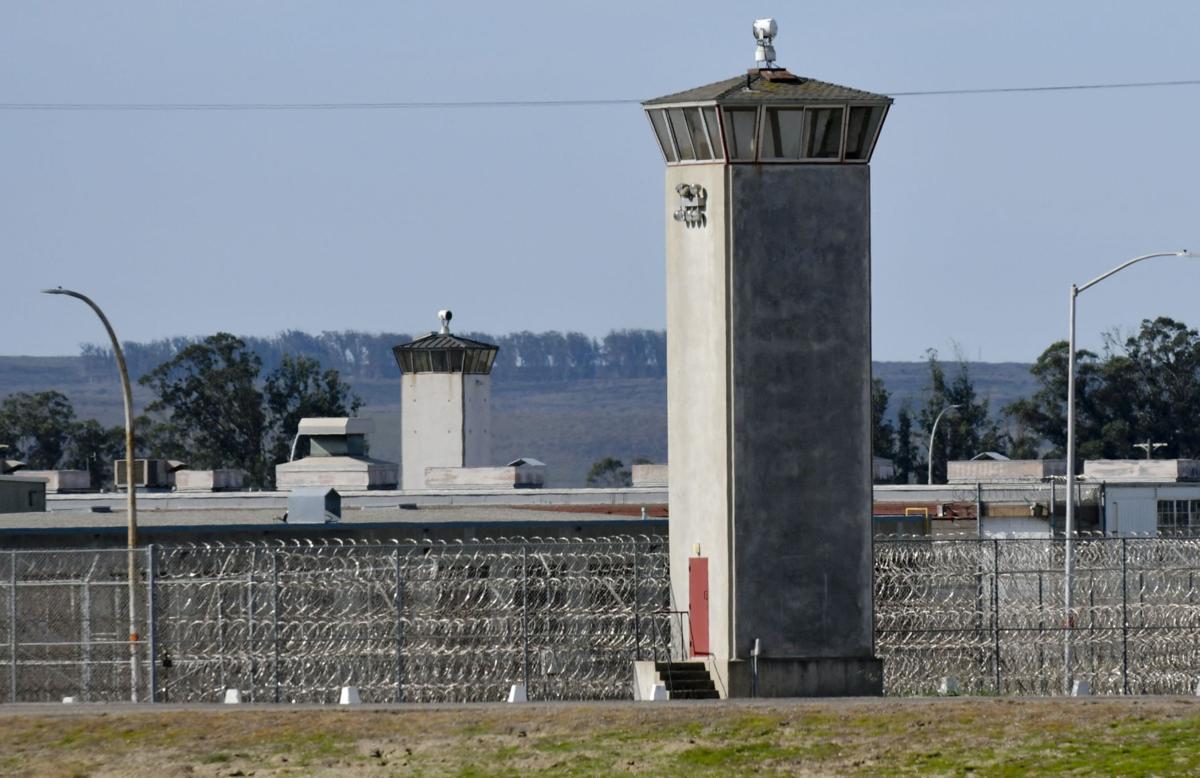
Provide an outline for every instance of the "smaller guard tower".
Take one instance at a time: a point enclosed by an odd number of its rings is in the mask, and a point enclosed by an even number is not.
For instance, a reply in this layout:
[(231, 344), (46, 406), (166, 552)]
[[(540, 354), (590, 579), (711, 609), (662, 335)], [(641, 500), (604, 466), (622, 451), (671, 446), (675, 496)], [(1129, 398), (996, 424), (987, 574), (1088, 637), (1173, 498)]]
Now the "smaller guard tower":
[(426, 489), (425, 474), (427, 467), (483, 467), (491, 464), (490, 414), (490, 375), (498, 349), (495, 345), (453, 335), (448, 331), (453, 312), (444, 309), (438, 313), (441, 324), (440, 330), (406, 344), (395, 346), (393, 352), (401, 372), (401, 488), (406, 489)]

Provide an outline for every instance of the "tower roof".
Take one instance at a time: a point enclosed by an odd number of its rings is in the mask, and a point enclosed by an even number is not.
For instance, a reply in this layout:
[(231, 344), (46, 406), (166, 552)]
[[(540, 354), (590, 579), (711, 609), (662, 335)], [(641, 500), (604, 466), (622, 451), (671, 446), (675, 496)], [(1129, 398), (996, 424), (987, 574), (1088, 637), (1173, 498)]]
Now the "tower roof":
[(411, 342), (393, 347), (393, 354), (403, 374), (434, 372), (432, 373), (490, 374), (499, 346), (444, 332), (432, 332)]
[(465, 349), (485, 349), (498, 350), (499, 346), (447, 333), (431, 332), (427, 335), (416, 339), (409, 343), (395, 346), (393, 350), (432, 350)]
[(892, 103), (889, 96), (795, 75), (783, 69), (754, 68), (741, 75), (721, 81), (645, 101), (644, 106), (687, 103), (712, 102), (719, 104), (756, 104), (776, 102), (793, 104), (833, 102), (842, 103)]

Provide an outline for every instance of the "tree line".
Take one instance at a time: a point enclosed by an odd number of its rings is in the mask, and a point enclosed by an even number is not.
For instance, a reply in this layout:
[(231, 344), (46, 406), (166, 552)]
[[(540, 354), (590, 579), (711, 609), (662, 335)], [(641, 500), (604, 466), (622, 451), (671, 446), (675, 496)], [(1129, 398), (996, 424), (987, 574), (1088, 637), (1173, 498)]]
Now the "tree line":
[[(602, 378), (661, 378), (666, 376), (666, 331), (638, 329), (615, 330), (598, 339), (576, 332), (518, 332), (500, 336), (468, 332), (460, 333), (465, 337), (499, 345), (500, 349), (492, 371), (496, 380), (551, 381)], [(403, 333), (326, 332), (316, 335), (290, 329), (271, 337), (245, 337), (239, 338), (267, 371), (279, 369), (287, 358), (311, 358), (349, 381), (394, 378), (399, 374), (391, 348), (418, 338)], [(204, 338), (171, 337), (143, 343), (128, 342), (122, 343), (130, 373), (136, 378), (147, 374)], [(89, 343), (80, 347), (84, 373), (93, 380), (109, 380), (115, 372), (111, 347)]]
[[(354, 333), (324, 334), (316, 338), (294, 332), (259, 341), (222, 333), (201, 339), (169, 339), (131, 348), (141, 370), (139, 379), (156, 397), (137, 423), (139, 455), (181, 459), (196, 468), (237, 467), (249, 472), (253, 485), (271, 486), (274, 465), (285, 460), (301, 416), (353, 416), (361, 405), (337, 365), (351, 364), (351, 375), (367, 378), (383, 359), (394, 372), (390, 346), (410, 340), (402, 335), (366, 336), (354, 347)], [(891, 394), (879, 379), (872, 386), (873, 451), (895, 462), (897, 483), (922, 482), (931, 456), (935, 481), (945, 481), (947, 462), (993, 451), (1013, 458), (1064, 457), (1066, 444), (1067, 343), (1052, 343), (1030, 368), (1038, 387), (1033, 394), (996, 410), (977, 392), (965, 360), (944, 364), (936, 351), (927, 351), (928, 380), (921, 403), (904, 402), (893, 417), (889, 412)], [(1142, 322), (1137, 332), (1125, 338), (1109, 334), (1100, 353), (1077, 351), (1077, 459), (1134, 457), (1139, 443), (1162, 443), (1159, 457), (1200, 458), (1200, 333), (1181, 322), (1162, 317)], [(665, 375), (665, 333), (645, 330), (620, 330), (596, 341), (575, 333), (517, 333), (500, 338), (473, 336), (501, 344), (496, 373), (516, 378), (652, 377)], [(68, 398), (54, 391), (14, 394), (0, 402), (0, 441), (11, 446), (5, 457), (25, 460), (35, 470), (65, 467), (92, 469), (95, 484), (105, 482), (107, 464), (124, 453), (122, 431), (77, 418)], [(929, 438), (935, 419), (951, 404), (959, 408), (944, 415), (930, 451)], [(85, 346), (85, 362), (103, 359), (106, 350)], [(307, 353), (284, 351), (285, 344), (305, 346)], [(589, 473), (589, 478), (609, 477), (606, 473)], [(319, 343), (323, 357), (311, 355)]]
[[(874, 454), (894, 460), (897, 483), (924, 482), (929, 456), (933, 458), (934, 481), (945, 481), (947, 460), (970, 459), (989, 450), (1016, 459), (1065, 458), (1068, 344), (1061, 340), (1050, 345), (1030, 368), (1039, 388), (1029, 397), (1014, 401), (993, 414), (988, 398), (978, 396), (965, 361), (959, 359), (949, 373), (934, 350), (927, 352), (929, 378), (921, 405), (902, 404), (893, 422), (887, 413), (891, 395), (879, 379), (872, 386)], [(1200, 333), (1181, 322), (1161, 317), (1142, 321), (1136, 333), (1123, 337), (1111, 332), (1104, 337), (1102, 352), (1076, 351), (1076, 419), (1077, 467), (1086, 459), (1143, 457), (1136, 444), (1165, 443), (1155, 454), (1161, 458), (1200, 458)], [(961, 406), (943, 416), (931, 451), (928, 443), (935, 418), (950, 405)]]
[[(356, 415), (362, 403), (336, 370), (325, 368), (314, 358), (285, 354), (274, 368), (263, 374), (261, 358), (241, 339), (224, 332), (194, 342), (182, 344), (179, 351), (137, 379), (152, 390), (155, 398), (135, 421), (136, 457), (178, 459), (194, 469), (237, 468), (247, 473), (251, 487), (270, 488), (274, 482), (274, 466), (288, 460), (301, 417), (340, 417)], [(78, 421), (70, 399), (56, 391), (11, 394), (0, 405), (0, 440), (9, 446), (6, 456), (24, 461), (30, 469), (89, 469), (95, 487), (112, 484), (111, 462), (125, 456), (124, 426), (105, 428), (94, 420)]]

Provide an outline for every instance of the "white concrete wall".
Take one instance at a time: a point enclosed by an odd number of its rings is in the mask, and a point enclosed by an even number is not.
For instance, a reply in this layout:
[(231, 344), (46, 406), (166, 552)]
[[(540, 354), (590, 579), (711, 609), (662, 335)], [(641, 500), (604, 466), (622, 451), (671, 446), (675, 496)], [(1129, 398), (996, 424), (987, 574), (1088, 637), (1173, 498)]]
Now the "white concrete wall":
[(18, 472), (22, 477), (44, 479), (46, 483), (46, 494), (52, 494), (61, 492), (82, 491), (90, 491), (92, 487), (90, 473), (86, 470), (23, 470)]
[[(722, 664), (730, 658), (731, 642), (730, 532), (729, 429), (730, 422), (728, 321), (729, 301), (726, 202), (726, 170), (721, 164), (667, 167), (663, 216), (666, 226), (668, 367), (668, 393), (671, 530), (669, 535), (673, 608), (688, 610), (688, 559), (699, 546), (699, 555), (709, 558), (709, 633), (714, 660)], [(707, 188), (707, 227), (686, 227), (671, 216), (680, 204), (675, 188), (679, 183), (699, 184)]]
[(665, 464), (633, 464), (631, 468), (631, 479), (634, 487), (666, 487), (669, 482), (669, 466)]
[(406, 489), (424, 489), (425, 467), (464, 467), (463, 422), (463, 375), (447, 373), (413, 373), (402, 375), (401, 446), (401, 488)]
[(983, 536), (987, 538), (1049, 538), (1052, 534), (1048, 520), (1043, 518), (1005, 517), (985, 517), (983, 518), (982, 531)]
[(503, 467), (444, 468), (434, 467), (427, 468), (425, 474), (426, 489), (448, 490), (470, 489), (515, 488), (519, 485), (539, 486), (544, 483), (544, 467)]
[(1200, 487), (1173, 489), (1160, 497), (1158, 487), (1151, 485), (1142, 486), (1108, 487), (1106, 491), (1105, 508), (1105, 527), (1107, 533), (1123, 536), (1138, 535), (1150, 535), (1157, 532), (1157, 500), (1162, 499), (1200, 499)]
[(401, 486), (405, 489), (426, 489), (425, 476), (426, 468), (484, 467), (491, 465), (491, 422), (490, 375), (447, 373), (417, 373), (402, 375), (401, 420)]
[(1090, 479), (1101, 481), (1128, 482), (1138, 481), (1159, 482), (1174, 481), (1178, 479), (1193, 479), (1200, 478), (1200, 462), (1188, 459), (1154, 460), (1136, 459), (1126, 460), (1089, 460), (1084, 462), (1084, 475)]

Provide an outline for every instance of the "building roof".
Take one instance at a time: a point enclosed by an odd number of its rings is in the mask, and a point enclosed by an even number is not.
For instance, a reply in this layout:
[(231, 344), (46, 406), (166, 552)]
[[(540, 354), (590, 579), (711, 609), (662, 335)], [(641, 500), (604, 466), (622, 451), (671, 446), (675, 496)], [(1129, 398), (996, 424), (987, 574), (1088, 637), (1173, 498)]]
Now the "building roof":
[(848, 102), (871, 103), (892, 103), (891, 97), (814, 79), (793, 75), (784, 70), (766, 70), (752, 69), (745, 74), (721, 81), (645, 101), (643, 105), (648, 106), (664, 104), (698, 102), (715, 102), (723, 104), (778, 102), (795, 103)]
[(499, 346), (455, 335), (432, 332), (409, 343), (395, 346), (393, 350), (441, 350), (464, 349), (479, 349), (498, 350)]
[(310, 418), (302, 418), (298, 426), (298, 434), (309, 436), (342, 436), (360, 434), (364, 435), (373, 432), (373, 422), (370, 418), (356, 417), (351, 418), (341, 417), (314, 417)]

